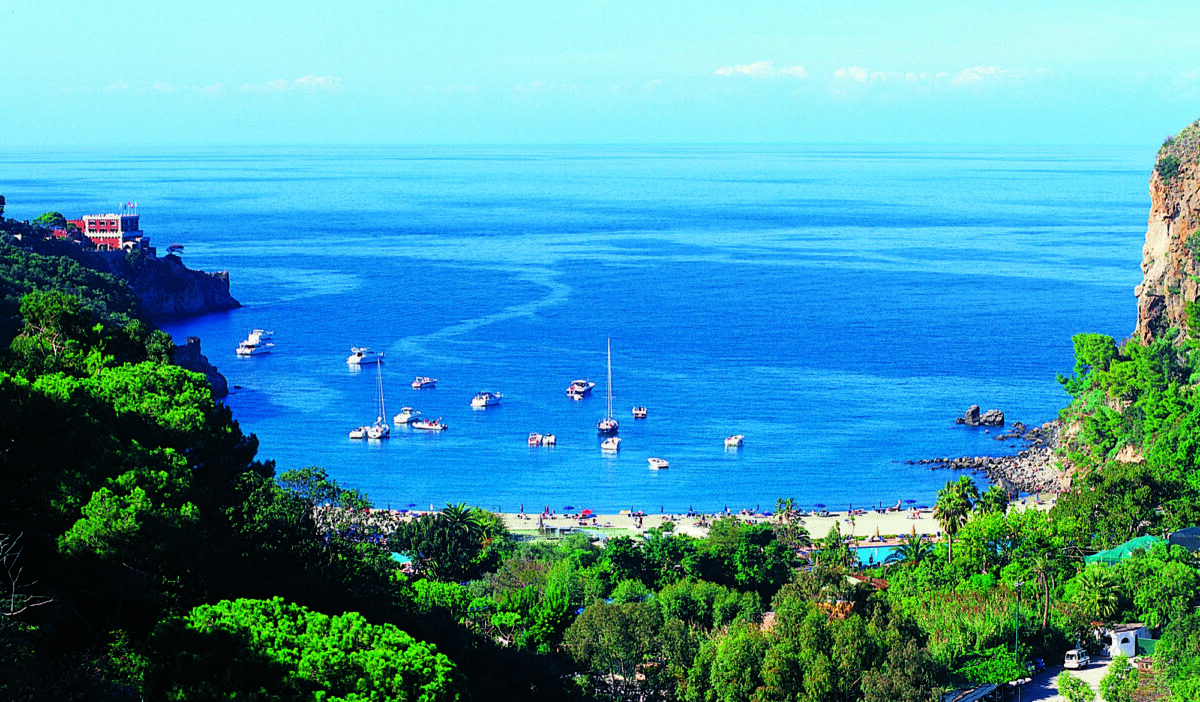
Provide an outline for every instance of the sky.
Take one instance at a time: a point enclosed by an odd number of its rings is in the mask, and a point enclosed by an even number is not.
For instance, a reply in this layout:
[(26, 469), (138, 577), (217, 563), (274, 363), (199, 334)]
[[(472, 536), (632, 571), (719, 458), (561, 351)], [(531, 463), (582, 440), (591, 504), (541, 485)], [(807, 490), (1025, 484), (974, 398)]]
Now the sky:
[(1157, 144), (1200, 116), (1200, 1), (1014, 0), (762, 1), (560, 0), (556, 1), (354, 0), (348, 3), (299, 0), (5, 0), (0, 3), (0, 146), (45, 148), (78, 145), (721, 143)]

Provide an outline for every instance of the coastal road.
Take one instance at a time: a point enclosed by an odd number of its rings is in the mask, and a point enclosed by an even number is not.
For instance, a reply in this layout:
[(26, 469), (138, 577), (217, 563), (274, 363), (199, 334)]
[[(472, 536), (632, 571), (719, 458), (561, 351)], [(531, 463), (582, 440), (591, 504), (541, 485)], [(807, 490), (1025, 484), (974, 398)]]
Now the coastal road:
[[(1031, 682), (1022, 687), (1020, 698), (1021, 702), (1041, 701), (1050, 702), (1066, 702), (1066, 699), (1058, 694), (1056, 678), (1063, 669), (1061, 665), (1047, 667), (1046, 671), (1034, 677)], [(1108, 667), (1111, 663), (1111, 658), (1106, 652), (1105, 654), (1093, 656), (1091, 664), (1085, 669), (1080, 671), (1074, 670), (1068, 671), (1073, 675), (1087, 682), (1097, 694), (1099, 700), (1099, 682), (1106, 673)]]

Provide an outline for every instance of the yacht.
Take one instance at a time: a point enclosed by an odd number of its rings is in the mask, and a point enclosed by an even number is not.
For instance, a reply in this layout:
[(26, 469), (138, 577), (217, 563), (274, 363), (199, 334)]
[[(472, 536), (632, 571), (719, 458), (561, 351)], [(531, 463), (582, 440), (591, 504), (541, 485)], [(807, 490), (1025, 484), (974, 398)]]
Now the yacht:
[(412, 381), (411, 386), (414, 389), (419, 389), (432, 388), (436, 386), (437, 380), (436, 378), (422, 376), (418, 376)]
[(544, 434), (542, 438), (541, 442), (543, 446), (556, 446), (556, 436), (553, 434)]
[(603, 440), (600, 445), (601, 450), (607, 452), (614, 452), (619, 450), (622, 439), (616, 436), (610, 436)]
[(669, 469), (669, 464), (667, 460), (656, 457), (651, 457), (646, 460), (648, 460), (649, 468), (653, 470)]
[(440, 418), (436, 419), (418, 419), (412, 422), (411, 426), (416, 429), (431, 431), (441, 431), (445, 430), (449, 427), (442, 423)]
[(367, 438), (377, 440), (387, 438), (390, 436), (390, 428), (382, 419), (366, 428)]
[(390, 427), (385, 421), (386, 413), (383, 391), (382, 378), (380, 366), (376, 363), (377, 375), (377, 393), (378, 413), (377, 418), (374, 423), (366, 428), (366, 432), (367, 438), (376, 440), (388, 438), (390, 435)]
[(617, 433), (619, 424), (613, 416), (612, 403), (612, 384), (611, 361), (611, 340), (609, 340), (607, 350), (607, 415), (597, 423), (597, 432), (603, 435)]
[(416, 419), (416, 415), (421, 413), (411, 407), (402, 407), (399, 413), (393, 417), (394, 424), (401, 425), (411, 424)]
[(249, 334), (246, 340), (240, 341), (236, 350), (236, 354), (240, 356), (249, 356), (270, 353), (273, 348), (273, 332), (260, 329), (254, 329)]
[(582, 400), (584, 396), (590, 393), (595, 386), (595, 383), (588, 380), (577, 380), (571, 382), (566, 390), (566, 394), (573, 400)]
[(360, 365), (377, 364), (383, 359), (383, 352), (376, 352), (369, 348), (363, 347), (352, 347), (352, 352), (347, 359), (347, 364), (356, 366)]
[(743, 446), (744, 435), (732, 435), (725, 438), (724, 443), (725, 447), (730, 448), (737, 448)]
[(499, 404), (502, 398), (502, 394), (483, 391), (476, 394), (472, 399), (470, 404), (474, 408), (482, 408)]
[(647, 414), (647, 408), (643, 406), (637, 406), (632, 409), (632, 414), (635, 419), (642, 419), (646, 418)]
[(349, 439), (365, 439), (367, 436), (368, 427), (364, 426), (359, 426), (349, 432)]
[(528, 446), (532, 447), (541, 446), (543, 439), (543, 435), (536, 433), (530, 433), (527, 440)]

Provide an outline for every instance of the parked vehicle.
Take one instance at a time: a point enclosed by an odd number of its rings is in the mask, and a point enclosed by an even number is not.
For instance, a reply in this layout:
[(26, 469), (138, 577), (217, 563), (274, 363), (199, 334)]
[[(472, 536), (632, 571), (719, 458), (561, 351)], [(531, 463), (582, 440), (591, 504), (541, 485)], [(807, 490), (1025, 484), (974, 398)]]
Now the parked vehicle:
[(1066, 652), (1064, 659), (1064, 667), (1068, 669), (1076, 669), (1081, 670), (1087, 667), (1090, 663), (1090, 656), (1084, 649), (1073, 649)]

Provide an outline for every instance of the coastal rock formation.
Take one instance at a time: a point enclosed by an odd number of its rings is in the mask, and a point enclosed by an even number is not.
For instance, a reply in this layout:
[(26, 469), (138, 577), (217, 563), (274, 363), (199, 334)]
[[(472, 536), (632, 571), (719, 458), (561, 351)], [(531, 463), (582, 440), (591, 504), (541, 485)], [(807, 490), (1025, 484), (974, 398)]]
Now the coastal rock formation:
[(1200, 166), (1200, 119), (1164, 142), (1159, 151), (1156, 165), (1150, 179), (1151, 204), (1142, 260), (1143, 281), (1136, 289), (1138, 315), (1135, 337), (1145, 345), (1171, 328), (1187, 329), (1188, 303), (1195, 303), (1200, 296)]
[(201, 342), (199, 338), (194, 336), (188, 336), (184, 345), (176, 345), (173, 360), (175, 365), (190, 371), (201, 373), (205, 376), (211, 386), (214, 398), (219, 399), (228, 395), (228, 384), (226, 379), (218, 370), (201, 352)]
[(945, 468), (956, 470), (969, 470), (986, 477), (988, 481), (999, 485), (1009, 493), (1022, 492), (1028, 493), (1047, 492), (1056, 492), (1068, 487), (1069, 477), (1055, 463), (1054, 455), (1058, 444), (1060, 427), (1058, 422), (1054, 421), (1028, 430), (1019, 422), (1014, 424), (1012, 430), (995, 438), (999, 440), (1019, 439), (1026, 442), (1026, 447), (1013, 456), (992, 456), (944, 457), (907, 461), (912, 465), (927, 465), (930, 469)]
[(172, 254), (160, 257), (139, 253), (112, 252), (96, 254), (106, 271), (128, 282), (138, 299), (142, 312), (153, 318), (194, 315), (237, 308), (241, 304), (230, 294), (228, 272), (210, 273), (186, 268), (179, 257)]
[(1005, 418), (1004, 414), (1001, 410), (991, 409), (981, 413), (979, 405), (971, 405), (962, 416), (955, 419), (956, 424), (971, 426), (1002, 426), (1005, 422)]

